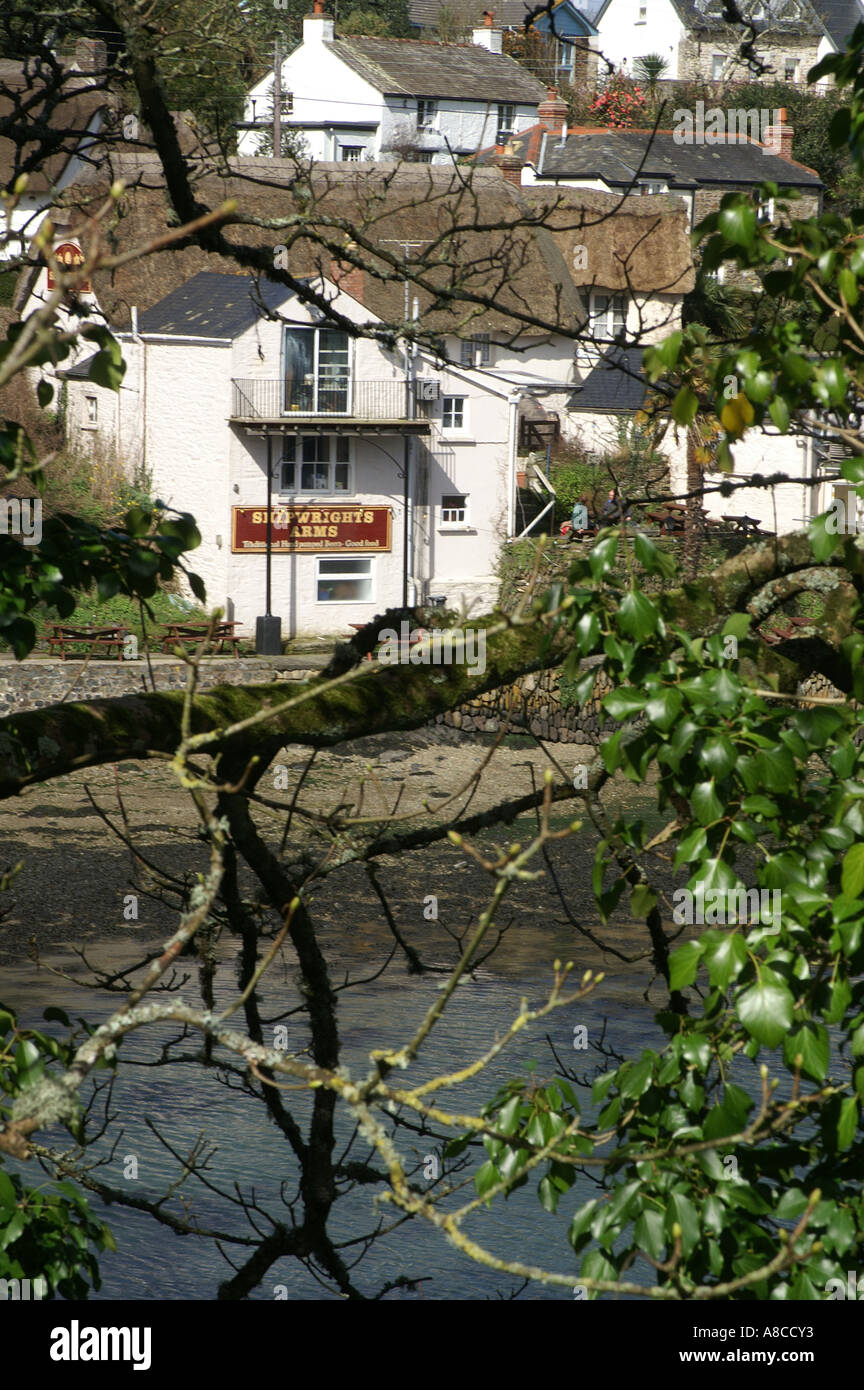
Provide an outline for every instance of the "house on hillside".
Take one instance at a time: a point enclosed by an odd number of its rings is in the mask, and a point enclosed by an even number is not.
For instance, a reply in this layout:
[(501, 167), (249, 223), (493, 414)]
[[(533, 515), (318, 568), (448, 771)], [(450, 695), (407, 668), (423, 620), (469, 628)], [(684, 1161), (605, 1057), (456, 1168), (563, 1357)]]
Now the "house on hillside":
[[(586, 0), (586, 13), (597, 30), (599, 51), (617, 68), (633, 76), (639, 57), (655, 53), (667, 61), (664, 77), (670, 79), (747, 80), (752, 77), (740, 52), (746, 31), (725, 21), (723, 0), (598, 0)], [(764, 74), (766, 80), (806, 84), (808, 70), (826, 53), (845, 47), (846, 39), (864, 13), (860, 0), (742, 0), (738, 8), (744, 17), (751, 17), (756, 31), (754, 53), (770, 70)]]
[[(404, 318), (404, 284), (343, 263), (310, 237), (293, 240), (287, 265), (326, 298), (330, 314), (311, 308), (266, 275), (254, 282), (234, 265), (192, 247), (95, 273), (93, 290), (103, 315), (120, 338), (128, 367), (119, 394), (90, 383), (86, 357), (62, 372), (69, 435), (84, 450), (114, 451), (129, 472), (146, 471), (159, 497), (198, 516), (204, 542), (195, 559), (212, 600), (249, 626), (264, 610), (267, 479), (280, 516), (288, 525), (313, 529), (283, 536), (272, 561), (274, 607), (286, 631), (339, 632), (390, 605), (442, 595), (452, 604), (486, 607), (495, 597), (500, 547), (525, 527), (517, 478), (545, 439), (573, 434), (572, 403), (617, 328), (613, 298), (628, 283), (627, 331), (654, 342), (676, 327), (693, 274), (684, 209), (660, 199), (626, 199), (572, 190), (518, 189), (493, 169), (474, 171), (469, 181), (448, 167), (315, 165), (310, 182), (323, 227), (350, 217), (357, 227), (371, 198), (375, 223), (364, 234), (400, 264), (400, 248), (435, 234), (445, 255), (427, 270), (445, 297), (409, 282), (427, 343), (412, 355), (377, 328)], [(197, 188), (206, 201), (237, 195), (263, 223), (286, 214), (301, 195), (292, 161), (232, 160), (232, 178), (203, 177)], [(113, 162), (110, 174), (127, 180), (120, 246), (145, 244), (166, 227), (169, 209), (146, 156)], [(105, 191), (99, 183), (79, 186), (80, 225), (63, 231), (86, 246), (88, 212)], [(445, 309), (448, 284), (459, 292), (483, 291), (492, 302)], [(28, 286), (24, 312), (44, 296), (44, 271)], [(262, 226), (244, 228), (252, 244), (262, 247), (273, 234)], [(469, 216), (482, 226), (466, 233)]]
[[(549, 85), (570, 84), (596, 80), (598, 38), (596, 29), (588, 15), (586, 5), (579, 6), (571, 0), (557, 0), (549, 12), (544, 9), (534, 17), (529, 30), (534, 34), (548, 38), (548, 50), (544, 53), (532, 53), (531, 69)], [(450, 0), (411, 0), (410, 16), (419, 33), (431, 36), (441, 31), (442, 15), (446, 23), (453, 24), (454, 8)], [(523, 0), (498, 0), (494, 13), (494, 22), (513, 40), (524, 35), (526, 20), (538, 7)], [(483, 25), (490, 11), (481, 0), (461, 5), (458, 13), (464, 17), (465, 30), (470, 32), (470, 25)], [(599, 0), (587, 0), (596, 6)]]
[[(793, 132), (781, 109), (778, 122), (764, 130), (764, 143), (750, 137), (747, 111), (725, 113), (727, 118), (736, 117), (736, 132), (715, 134), (706, 119), (701, 135), (697, 124), (692, 139), (683, 124), (678, 130), (619, 130), (597, 127), (566, 128), (563, 112), (555, 123), (551, 117), (510, 140), (505, 150), (483, 151), (478, 162), (505, 164), (509, 177), (519, 177), (523, 185), (567, 187), (612, 192), (671, 196), (685, 201), (691, 228), (717, 208), (724, 194), (737, 190), (755, 194), (763, 182), (772, 181), (799, 194), (795, 215), (803, 219), (820, 214), (823, 185), (817, 173), (791, 158)], [(770, 220), (774, 211), (766, 204), (763, 215)], [(554, 104), (551, 100), (543, 109), (550, 110)]]
[[(485, 23), (475, 30), (472, 43), (450, 43), (375, 37), (336, 36), (333, 17), (323, 13), (323, 0), (316, 0), (316, 12), (303, 18), (303, 42), (285, 59), (281, 69), (283, 131), (294, 135), (302, 153), (315, 160), (349, 162), (401, 158), (424, 163), (446, 163), (504, 139), (534, 123), (546, 88), (522, 66), (502, 53), (502, 32)], [(239, 155), (257, 155), (272, 127), (274, 75), (272, 70), (250, 90), (237, 142)]]
[[(68, 67), (63, 82), (56, 90), (52, 75), (36, 74), (29, 63), (0, 58), (0, 187), (11, 193), (20, 174), (28, 173), (27, 187), (9, 216), (4, 205), (0, 205), (0, 261), (21, 257), (34, 234), (42, 212), (82, 173), (89, 153), (95, 146), (114, 102), (95, 75), (105, 71), (105, 45), (81, 39), (74, 64)], [(33, 170), (28, 169), (28, 160), (41, 145), (49, 152)], [(32, 137), (35, 130), (40, 130), (39, 142)]]

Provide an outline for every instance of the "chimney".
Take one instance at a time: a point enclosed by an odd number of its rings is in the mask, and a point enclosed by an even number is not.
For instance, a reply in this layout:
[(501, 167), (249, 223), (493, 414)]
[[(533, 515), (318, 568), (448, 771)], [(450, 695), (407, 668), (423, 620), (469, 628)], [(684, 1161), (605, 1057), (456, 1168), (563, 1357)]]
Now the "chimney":
[[(362, 268), (352, 263), (344, 261), (336, 257), (331, 257), (330, 266), (330, 278), (339, 291), (350, 296), (359, 303), (363, 304), (364, 286), (364, 272)], [(346, 250), (353, 251), (357, 250), (356, 242), (348, 241), (346, 245)]]
[(767, 151), (787, 160), (792, 160), (792, 146), (794, 134), (793, 128), (787, 124), (787, 108), (779, 108), (776, 112), (777, 122), (769, 126), (764, 133), (763, 146)]
[(472, 31), (472, 40), (473, 44), (484, 47), (492, 53), (502, 54), (503, 38), (502, 30), (494, 28), (494, 12), (488, 10), (483, 12), (484, 23), (482, 27), (476, 28)]
[(334, 18), (324, 12), (324, 0), (314, 0), (312, 13), (304, 16), (303, 21), (303, 44), (312, 44), (334, 41)]
[(555, 87), (549, 89), (547, 98), (538, 107), (538, 120), (549, 128), (550, 132), (554, 134), (562, 132), (566, 124), (568, 116), (568, 105), (559, 95)]
[(494, 163), (500, 168), (504, 178), (517, 187), (521, 187), (522, 179), (523, 160), (514, 143), (510, 140), (506, 145), (502, 154), (494, 158)]
[(107, 66), (107, 47), (104, 40), (81, 37), (76, 41), (73, 67), (83, 73), (90, 73), (104, 72)]

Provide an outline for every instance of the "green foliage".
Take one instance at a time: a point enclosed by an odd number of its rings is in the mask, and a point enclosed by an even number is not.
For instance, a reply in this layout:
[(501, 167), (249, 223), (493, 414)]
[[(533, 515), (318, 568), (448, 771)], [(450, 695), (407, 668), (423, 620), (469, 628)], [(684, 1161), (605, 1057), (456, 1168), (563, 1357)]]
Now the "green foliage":
[[(73, 1184), (64, 1181), (32, 1187), (16, 1173), (8, 1173), (0, 1166), (0, 1279), (44, 1279), (43, 1296), (81, 1299), (101, 1286), (96, 1252), (117, 1249), (109, 1227), (92, 1216), (87, 1201)], [(54, 1123), (64, 1123), (75, 1138), (79, 1138), (78, 1099), (55, 1080), (73, 1058), (71, 1022), (61, 1010), (49, 1007), (43, 1017), (69, 1027), (69, 1041), (63, 1043), (39, 1030), (19, 1028), (13, 1011), (0, 1004), (0, 1114), (4, 1121), (31, 1113), (34, 1105), (53, 1106)]]
[[(481, 1198), (537, 1181), (539, 1201), (549, 1212), (587, 1169), (601, 1188), (572, 1218), (570, 1234), (579, 1279), (667, 1284), (676, 1297), (689, 1298), (698, 1286), (723, 1286), (728, 1299), (824, 1298), (828, 1279), (840, 1278), (864, 1242), (864, 1208), (859, 1179), (864, 1153), (860, 1110), (864, 1040), (864, 755), (855, 738), (857, 714), (847, 704), (806, 709), (765, 697), (746, 673), (755, 669), (759, 648), (746, 613), (734, 614), (712, 635), (696, 638), (679, 623), (682, 590), (646, 594), (615, 531), (606, 533), (587, 557), (572, 561), (560, 625), (571, 630), (581, 655), (598, 657), (612, 688), (602, 704), (622, 728), (600, 746), (605, 769), (656, 791), (657, 807), (672, 827), (665, 844), (691, 895), (780, 890), (780, 911), (768, 921), (742, 911), (677, 946), (665, 966), (670, 1004), (655, 1017), (663, 1042), (588, 1078), (571, 1073), (539, 1088), (513, 1081), (488, 1106), (487, 1160), (474, 1177)], [(610, 801), (593, 873), (593, 896), (604, 920), (629, 892), (631, 913), (649, 918), (664, 895), (652, 882), (645, 824), (614, 811)], [(864, 690), (864, 618), (846, 648), (857, 690)], [(633, 545), (645, 569), (670, 567), (648, 536)], [(648, 866), (637, 886), (627, 864)], [(802, 1215), (807, 1219), (792, 1239), (788, 1233)]]

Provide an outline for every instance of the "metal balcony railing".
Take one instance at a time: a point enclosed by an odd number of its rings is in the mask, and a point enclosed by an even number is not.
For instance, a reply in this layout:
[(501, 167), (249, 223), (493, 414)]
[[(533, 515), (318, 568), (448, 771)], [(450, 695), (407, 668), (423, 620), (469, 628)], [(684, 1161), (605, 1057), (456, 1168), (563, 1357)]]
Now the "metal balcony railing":
[(277, 379), (233, 379), (232, 418), (271, 420), (284, 418), (333, 417), (363, 420), (404, 420), (409, 418), (407, 389), (404, 381), (396, 380), (380, 381), (320, 377), (311, 381), (285, 381)]

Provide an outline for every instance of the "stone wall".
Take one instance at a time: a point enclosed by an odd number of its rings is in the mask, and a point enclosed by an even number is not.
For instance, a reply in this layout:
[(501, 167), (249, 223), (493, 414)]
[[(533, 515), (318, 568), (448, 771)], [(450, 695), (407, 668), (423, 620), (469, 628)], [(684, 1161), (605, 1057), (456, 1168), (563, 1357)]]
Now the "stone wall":
[[(153, 690), (146, 662), (47, 660), (39, 659), (18, 664), (12, 661), (0, 663), (0, 718), (25, 709), (41, 708), (54, 703), (113, 697)], [(203, 660), (200, 669), (200, 689), (208, 689), (216, 686), (304, 680), (318, 672), (308, 669), (294, 669), (277, 660), (241, 659)], [(189, 669), (181, 660), (159, 659), (153, 662), (153, 677), (157, 691), (179, 690), (185, 687)]]
[[(591, 701), (583, 708), (562, 704), (558, 669), (521, 677), (514, 685), (490, 692), (456, 710), (437, 717), (437, 722), (465, 731), (531, 733), (547, 741), (596, 746), (601, 740), (601, 736), (621, 725), (602, 713), (600, 702), (611, 686), (603, 673), (597, 681)], [(840, 694), (824, 676), (816, 674), (801, 684), (798, 691), (803, 695), (838, 698)], [(583, 664), (583, 670), (599, 663), (599, 658), (593, 658)]]

